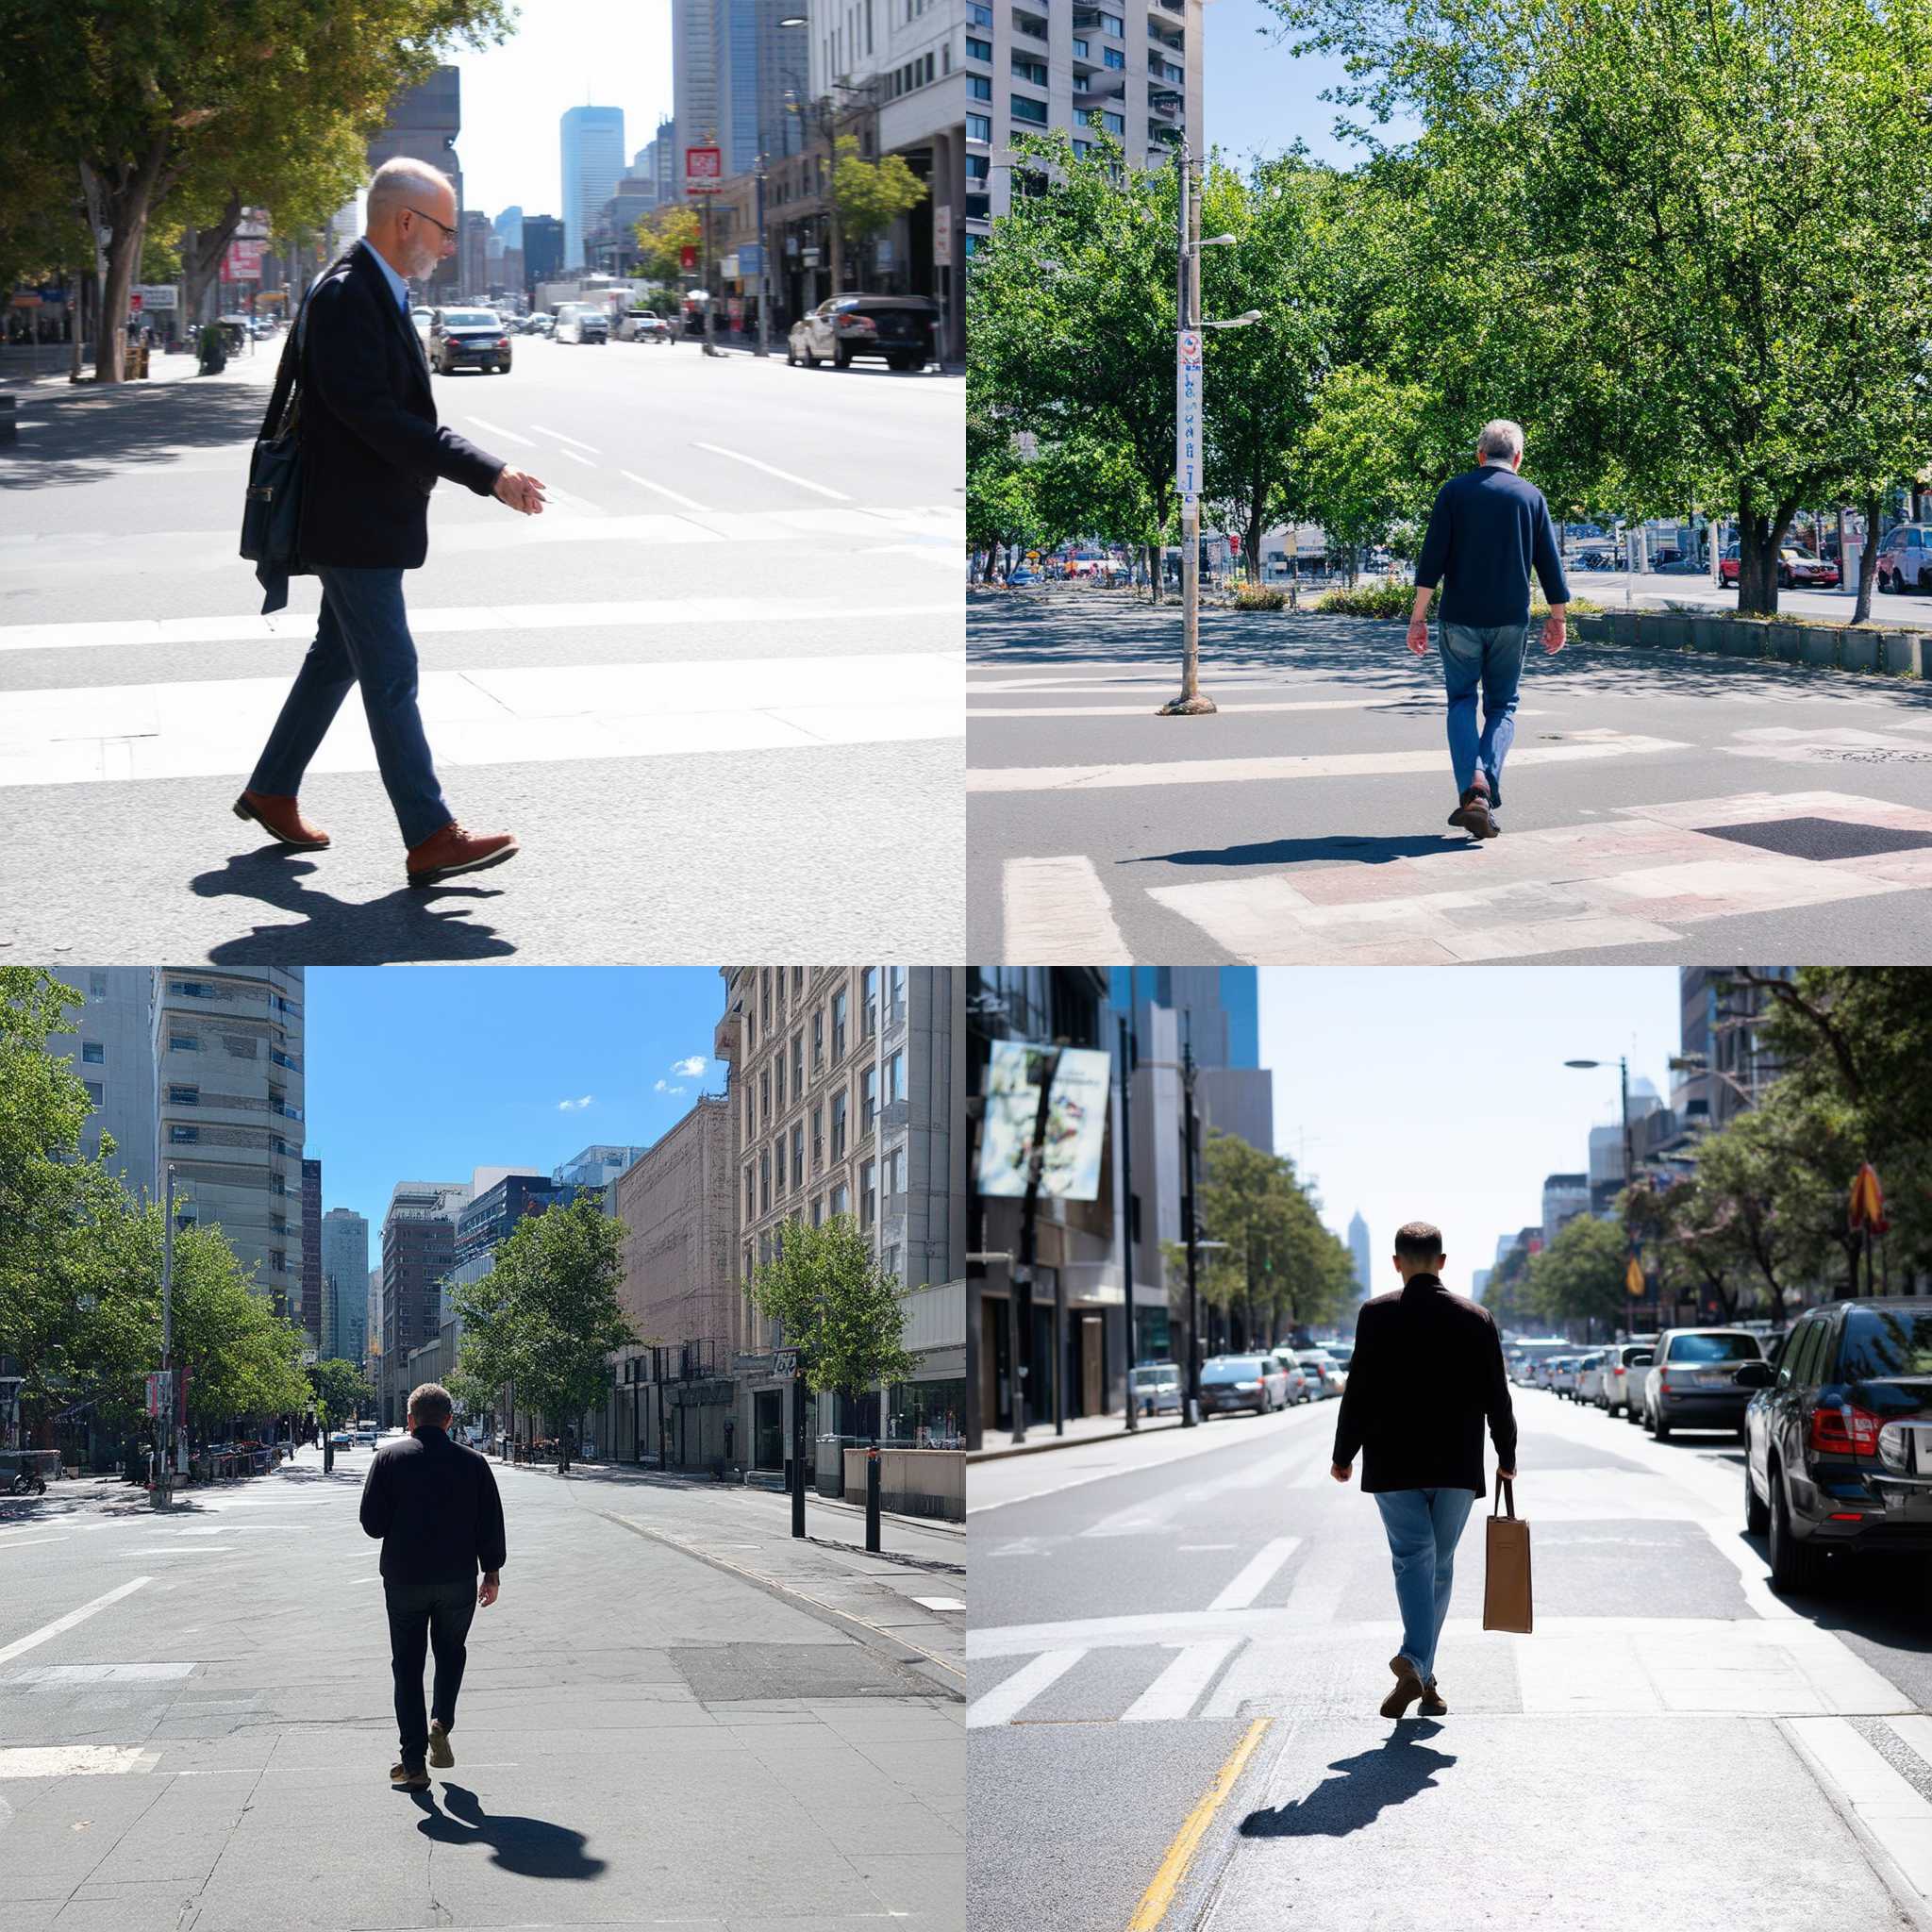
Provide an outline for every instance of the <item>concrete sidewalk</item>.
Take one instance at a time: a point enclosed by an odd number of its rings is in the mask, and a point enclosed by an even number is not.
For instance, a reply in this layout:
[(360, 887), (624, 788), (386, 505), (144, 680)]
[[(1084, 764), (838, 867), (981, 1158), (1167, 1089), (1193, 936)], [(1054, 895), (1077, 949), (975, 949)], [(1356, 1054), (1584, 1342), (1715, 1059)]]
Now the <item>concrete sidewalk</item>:
[[(991, 1460), (1078, 1446), (1099, 1440), (1128, 1436), (1124, 1411), (1066, 1421), (1064, 1434), (1055, 1434), (1052, 1421), (1028, 1423), (1027, 1440), (1023, 1445), (987, 1438), (981, 1450), (967, 1453), (968, 1463)], [(1181, 1427), (1179, 1415), (1141, 1416), (1135, 1434), (1148, 1434)]]

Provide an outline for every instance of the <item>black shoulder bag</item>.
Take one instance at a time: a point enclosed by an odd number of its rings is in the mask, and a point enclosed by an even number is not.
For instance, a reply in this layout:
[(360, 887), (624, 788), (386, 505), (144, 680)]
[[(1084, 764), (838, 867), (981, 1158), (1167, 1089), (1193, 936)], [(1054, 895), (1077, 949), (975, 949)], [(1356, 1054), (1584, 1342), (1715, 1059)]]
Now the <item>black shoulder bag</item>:
[(289, 576), (304, 573), (298, 554), (302, 476), (299, 428), (301, 395), (300, 343), (308, 298), (306, 294), (295, 325), (290, 331), (261, 430), (253, 447), (239, 554), (256, 564), (256, 574), (265, 591), (262, 615), (280, 609), (287, 605)]

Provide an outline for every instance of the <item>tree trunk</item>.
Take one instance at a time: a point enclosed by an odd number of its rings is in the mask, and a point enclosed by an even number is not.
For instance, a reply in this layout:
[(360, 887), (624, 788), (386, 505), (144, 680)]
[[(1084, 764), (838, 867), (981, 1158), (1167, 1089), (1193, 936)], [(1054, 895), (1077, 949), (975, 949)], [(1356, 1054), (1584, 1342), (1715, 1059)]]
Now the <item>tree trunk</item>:
[(1795, 505), (1780, 505), (1774, 513), (1758, 510), (1749, 485), (1741, 487), (1739, 524), (1740, 563), (1739, 615), (1774, 616), (1778, 610), (1778, 558), (1795, 511)]
[(1157, 543), (1150, 543), (1144, 546), (1149, 574), (1150, 604), (1158, 608), (1161, 602), (1161, 547)]
[(1856, 604), (1852, 621), (1856, 624), (1870, 621), (1873, 594), (1876, 577), (1876, 562), (1881, 498), (1877, 491), (1867, 493), (1860, 506), (1866, 527), (1865, 541), (1861, 546)]
[(239, 192), (233, 192), (219, 222), (211, 228), (190, 227), (184, 234), (181, 251), (187, 320), (191, 332), (195, 325), (215, 320), (219, 303), (210, 300), (218, 287), (218, 272), (242, 214)]

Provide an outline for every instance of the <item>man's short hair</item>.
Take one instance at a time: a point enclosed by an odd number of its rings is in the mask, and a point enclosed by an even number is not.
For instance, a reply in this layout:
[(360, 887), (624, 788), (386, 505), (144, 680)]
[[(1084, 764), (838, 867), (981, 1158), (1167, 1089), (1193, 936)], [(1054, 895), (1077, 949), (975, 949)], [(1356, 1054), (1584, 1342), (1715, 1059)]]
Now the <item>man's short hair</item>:
[(427, 1382), (414, 1388), (408, 1399), (408, 1413), (418, 1422), (446, 1428), (453, 1418), (453, 1401), (447, 1390), (437, 1382)]
[(1479, 434), (1476, 451), (1480, 459), (1511, 461), (1521, 455), (1524, 447), (1524, 432), (1520, 425), (1507, 419), (1494, 419), (1485, 425)]
[(1394, 1246), (1396, 1255), (1410, 1260), (1430, 1261), (1443, 1257), (1441, 1230), (1436, 1225), (1421, 1221), (1414, 1221), (1403, 1225), (1396, 1234)]
[(421, 201), (440, 189), (454, 192), (454, 185), (449, 176), (427, 162), (406, 157), (395, 157), (380, 164), (367, 191), (365, 224), (372, 228), (405, 206)]

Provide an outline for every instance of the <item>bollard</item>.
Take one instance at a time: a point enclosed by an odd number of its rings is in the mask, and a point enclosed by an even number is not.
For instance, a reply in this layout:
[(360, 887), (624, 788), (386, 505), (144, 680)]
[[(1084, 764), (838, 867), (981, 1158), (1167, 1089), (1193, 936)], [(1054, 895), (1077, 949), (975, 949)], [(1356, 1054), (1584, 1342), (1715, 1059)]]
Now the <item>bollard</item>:
[(880, 1549), (880, 1471), (879, 1453), (875, 1443), (868, 1450), (867, 1466), (866, 1538), (866, 1548), (869, 1553), (878, 1553)]
[(11, 391), (0, 390), (0, 443), (12, 443), (17, 441), (17, 398)]

